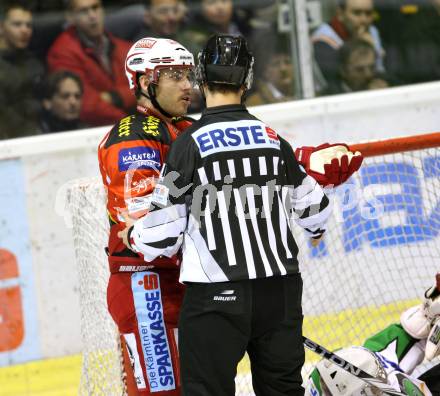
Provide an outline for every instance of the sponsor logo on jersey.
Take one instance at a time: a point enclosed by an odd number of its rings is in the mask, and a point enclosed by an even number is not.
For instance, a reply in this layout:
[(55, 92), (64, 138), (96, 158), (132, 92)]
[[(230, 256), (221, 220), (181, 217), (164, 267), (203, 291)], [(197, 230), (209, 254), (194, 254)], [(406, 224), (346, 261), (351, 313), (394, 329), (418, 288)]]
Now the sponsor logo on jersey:
[(132, 120), (135, 117), (133, 116), (128, 116), (120, 120), (118, 128), (118, 136), (121, 137), (128, 137), (130, 134), (130, 132)]
[(148, 39), (143, 39), (139, 41), (138, 42), (135, 48), (144, 48), (149, 49), (153, 47), (157, 41), (158, 40)]
[(232, 150), (256, 149), (267, 148), (275, 148), (279, 149), (279, 142), (278, 137), (274, 131), (261, 122), (250, 120), (242, 120), (233, 122), (224, 122), (208, 125), (199, 129), (192, 136), (199, 148), (201, 157), (205, 157), (215, 153)]
[(219, 295), (215, 295), (213, 298), (214, 301), (236, 301), (237, 297), (238, 296), (234, 295), (235, 291), (233, 290), (225, 290), (218, 294), (221, 294)]
[(146, 266), (145, 265), (141, 266), (129, 265), (121, 265), (119, 268), (119, 272), (139, 272), (148, 270), (154, 268), (154, 265), (150, 265)]
[(266, 126), (266, 131), (267, 135), (270, 140), (279, 141), (277, 133), (271, 128)]
[(150, 116), (147, 118), (142, 122), (143, 128), (144, 133), (151, 135), (155, 137), (159, 136), (160, 133), (159, 130), (160, 119), (157, 118), (152, 116)]
[(156, 273), (148, 272), (138, 272), (132, 274), (131, 281), (139, 330), (149, 386), (152, 393), (173, 390), (176, 386), (172, 363), (172, 359), (164, 321), (164, 312), (162, 302), (159, 277)]
[(161, 167), (159, 150), (154, 149), (149, 147), (141, 146), (129, 148), (119, 150), (118, 166), (119, 164), (119, 171), (126, 171), (133, 165), (133, 169), (152, 169), (157, 170)]
[(156, 184), (155, 188), (153, 193), (151, 203), (156, 203), (163, 206), (166, 206), (168, 202), (169, 192), (169, 188), (164, 185), (160, 184)]
[(125, 340), (126, 344), (127, 353), (129, 357), (130, 364), (134, 373), (135, 381), (138, 389), (142, 389), (142, 390), (146, 389), (146, 385), (144, 376), (142, 370), (140, 359), (136, 345), (136, 339), (134, 333), (128, 333), (123, 335)]
[(236, 296), (214, 296), (213, 299), (215, 301), (236, 301)]
[(139, 197), (129, 198), (125, 199), (127, 210), (131, 217), (136, 218), (138, 218), (146, 214), (149, 210), (151, 206), (151, 196), (146, 196), (148, 197)]

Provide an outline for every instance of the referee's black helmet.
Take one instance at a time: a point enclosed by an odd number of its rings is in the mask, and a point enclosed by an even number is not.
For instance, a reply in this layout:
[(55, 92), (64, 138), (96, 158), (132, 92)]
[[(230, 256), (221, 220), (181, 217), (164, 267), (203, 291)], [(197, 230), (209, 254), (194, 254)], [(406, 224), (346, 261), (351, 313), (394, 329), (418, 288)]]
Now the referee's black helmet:
[(248, 48), (245, 38), (241, 36), (237, 36), (221, 34), (216, 34), (209, 38), (204, 48), (198, 55), (198, 62), (196, 74), (199, 85), (208, 84), (230, 85), (237, 88), (244, 86), (246, 90), (250, 89), (252, 83), (254, 58)]

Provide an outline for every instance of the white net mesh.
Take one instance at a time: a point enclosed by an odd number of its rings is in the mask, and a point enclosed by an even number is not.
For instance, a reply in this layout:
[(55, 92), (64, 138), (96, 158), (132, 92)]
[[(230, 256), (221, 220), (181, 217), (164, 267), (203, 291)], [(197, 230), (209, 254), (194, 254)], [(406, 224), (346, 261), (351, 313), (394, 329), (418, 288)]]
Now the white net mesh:
[[(440, 251), (438, 236), (440, 228), (440, 149), (426, 149), (365, 159), (360, 172), (347, 184), (333, 192), (334, 212), (324, 240), (318, 248), (312, 249), (302, 232), (296, 227), (296, 239), (300, 248), (300, 260), (304, 283), (303, 306), (305, 317), (303, 334), (331, 350), (351, 345), (361, 345), (365, 339), (393, 322), (398, 322), (402, 310), (420, 302), (424, 291), (433, 284), (435, 275), (440, 269)], [(69, 197), (73, 220), (76, 254), (80, 277), (82, 332), (84, 343), (83, 377), (81, 383), (81, 394), (106, 395), (121, 395), (124, 391), (117, 331), (107, 312), (105, 298), (108, 275), (107, 262), (103, 249), (106, 245), (108, 223), (105, 214), (105, 195), (101, 182), (96, 179), (76, 182), (70, 188)], [(240, 364), (236, 381), (238, 396), (253, 396), (249, 363), (246, 357)], [(304, 379), (318, 359), (307, 351)], [(423, 372), (431, 363), (422, 366), (418, 371)]]
[(106, 255), (104, 249), (107, 244), (109, 225), (105, 209), (106, 193), (102, 184), (98, 178), (73, 181), (67, 189), (67, 198), (72, 219), (75, 253), (79, 277), (80, 310), (81, 314), (81, 332), (83, 344), (83, 358), (82, 371), (79, 395), (125, 395), (125, 390), (123, 379), (122, 361), (117, 330), (107, 310), (106, 295), (106, 290), (109, 273)]

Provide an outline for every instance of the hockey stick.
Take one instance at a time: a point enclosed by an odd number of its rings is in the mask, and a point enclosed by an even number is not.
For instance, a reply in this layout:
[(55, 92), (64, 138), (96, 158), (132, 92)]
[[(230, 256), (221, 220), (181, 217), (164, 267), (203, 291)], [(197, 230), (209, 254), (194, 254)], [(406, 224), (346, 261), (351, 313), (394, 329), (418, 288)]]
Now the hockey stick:
[(407, 395), (407, 393), (403, 393), (392, 388), (389, 385), (385, 380), (373, 376), (361, 369), (345, 360), (336, 354), (330, 351), (318, 344), (303, 336), (303, 342), (306, 347), (319, 355), (324, 358), (330, 361), (351, 374), (356, 377), (379, 389), (383, 392), (389, 395), (398, 395), (402, 396)]

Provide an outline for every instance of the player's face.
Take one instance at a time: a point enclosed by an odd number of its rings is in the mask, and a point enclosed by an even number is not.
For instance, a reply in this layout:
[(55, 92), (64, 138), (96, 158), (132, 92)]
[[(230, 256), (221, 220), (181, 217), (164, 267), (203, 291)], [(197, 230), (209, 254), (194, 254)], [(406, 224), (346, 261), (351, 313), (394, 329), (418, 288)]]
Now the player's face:
[(350, 57), (348, 63), (343, 72), (344, 78), (346, 82), (350, 87), (354, 91), (356, 91), (368, 89), (368, 86), (374, 77), (375, 73), (375, 54), (373, 50), (365, 52), (355, 51), (354, 50)]
[(161, 70), (160, 73), (156, 94), (156, 99), (165, 111), (174, 116), (181, 116), (186, 114), (191, 103), (191, 95), (194, 83), (193, 70), (186, 68), (170, 68)]
[(202, 3), (202, 9), (203, 13), (207, 20), (216, 25), (227, 25), (231, 21), (233, 10), (233, 5), (232, 0), (203, 0)]
[(154, 0), (151, 2), (150, 15), (151, 23), (155, 31), (160, 35), (167, 36), (171, 36), (176, 33), (185, 14), (185, 7), (180, 0)]
[(77, 82), (70, 78), (66, 78), (60, 83), (57, 91), (52, 98), (49, 105), (52, 113), (57, 117), (62, 120), (70, 121), (79, 119), (82, 101), (82, 94), (81, 89)]
[(28, 11), (16, 8), (18, 9), (11, 9), (8, 13), (2, 25), (2, 30), (6, 45), (10, 49), (24, 49), (28, 47), (32, 34), (32, 14)]
[(341, 15), (342, 21), (348, 30), (352, 35), (358, 34), (364, 31), (366, 31), (373, 22), (374, 9), (373, 0), (347, 0), (345, 8), (341, 11)]
[(104, 29), (104, 11), (100, 0), (72, 0), (71, 5), (71, 9), (69, 13), (69, 20), (84, 34), (90, 39), (96, 39), (102, 36)]

